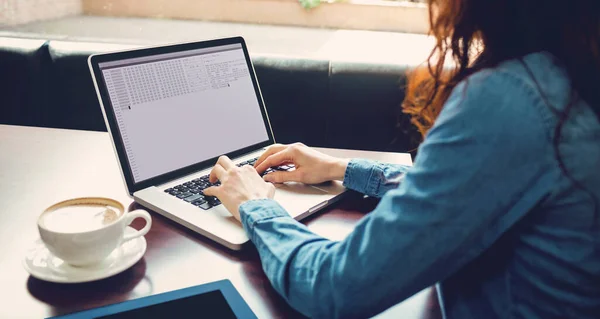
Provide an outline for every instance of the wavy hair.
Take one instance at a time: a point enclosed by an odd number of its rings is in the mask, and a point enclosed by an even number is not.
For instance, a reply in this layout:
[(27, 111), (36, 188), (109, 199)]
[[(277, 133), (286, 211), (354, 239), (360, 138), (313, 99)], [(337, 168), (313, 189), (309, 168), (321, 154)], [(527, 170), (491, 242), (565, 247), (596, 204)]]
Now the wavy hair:
[(570, 104), (560, 113), (560, 122), (556, 130), (559, 137), (561, 128), (573, 105), (580, 98), (586, 101), (600, 119), (600, 0), (429, 0), (430, 33), (436, 38), (436, 44), (427, 61), (427, 67), (418, 69), (410, 74), (403, 107), (404, 112), (411, 115), (411, 121), (424, 136), (435, 120), (454, 87), (473, 73), (486, 68), (493, 68), (503, 61), (521, 58), (529, 53), (545, 51), (553, 55), (565, 69), (570, 78), (572, 91)]

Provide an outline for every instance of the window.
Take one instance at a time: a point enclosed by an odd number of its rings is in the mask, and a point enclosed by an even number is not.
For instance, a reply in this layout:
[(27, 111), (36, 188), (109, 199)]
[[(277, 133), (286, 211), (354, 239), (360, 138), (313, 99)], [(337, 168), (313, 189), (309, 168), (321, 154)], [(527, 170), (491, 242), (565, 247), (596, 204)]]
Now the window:
[(428, 10), (423, 0), (323, 0), (307, 3), (314, 0), (185, 0), (163, 1), (123, 0), (0, 0), (0, 36), (30, 37), (54, 40), (119, 43), (141, 45), (194, 41), (240, 35), (245, 38), (252, 53), (286, 55), (329, 59), (334, 58), (387, 62), (423, 59), (431, 49), (432, 42), (425, 35), (428, 30)]
[(167, 2), (124, 0), (0, 0), (0, 27), (7, 27), (51, 19), (81, 15), (94, 16), (161, 18), (212, 21), (218, 21), (326, 28), (394, 31), (423, 33), (427, 32), (427, 21), (424, 0), (260, 0), (180, 0), (174, 5), (165, 6)]

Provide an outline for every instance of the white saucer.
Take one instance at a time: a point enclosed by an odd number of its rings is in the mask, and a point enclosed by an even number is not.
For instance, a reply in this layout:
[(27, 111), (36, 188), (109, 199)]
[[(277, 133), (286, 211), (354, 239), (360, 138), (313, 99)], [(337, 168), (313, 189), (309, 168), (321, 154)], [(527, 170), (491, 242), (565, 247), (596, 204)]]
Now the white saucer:
[[(98, 264), (87, 267), (76, 267), (66, 264), (60, 259), (52, 255), (39, 238), (28, 251), (22, 263), (24, 267), (33, 277), (50, 282), (61, 283), (79, 283), (93, 281), (103, 279), (117, 274), (131, 267), (141, 259), (146, 251), (147, 245), (145, 238), (141, 236), (124, 243), (113, 251), (105, 260)], [(133, 228), (127, 227), (125, 233), (132, 233), (137, 231)]]

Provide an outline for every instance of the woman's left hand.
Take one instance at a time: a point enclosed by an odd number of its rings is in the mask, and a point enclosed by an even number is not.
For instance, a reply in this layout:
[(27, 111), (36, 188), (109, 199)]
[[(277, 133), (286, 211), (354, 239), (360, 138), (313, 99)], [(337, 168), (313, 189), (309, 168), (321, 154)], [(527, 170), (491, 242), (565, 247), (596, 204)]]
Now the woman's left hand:
[(218, 179), (222, 184), (219, 186), (208, 187), (204, 190), (204, 194), (208, 196), (216, 196), (234, 217), (240, 221), (239, 206), (245, 202), (250, 200), (261, 199), (270, 199), (274, 198), (275, 188), (273, 184), (265, 182), (251, 165), (245, 165), (241, 167), (236, 166), (227, 156), (221, 156), (212, 170), (210, 174), (209, 181), (214, 184)]

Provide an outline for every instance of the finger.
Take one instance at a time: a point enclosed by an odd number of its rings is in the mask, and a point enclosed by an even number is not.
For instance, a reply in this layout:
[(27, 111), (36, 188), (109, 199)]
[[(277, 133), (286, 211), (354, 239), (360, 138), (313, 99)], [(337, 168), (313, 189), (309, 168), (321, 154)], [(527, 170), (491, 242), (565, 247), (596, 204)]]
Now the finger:
[(267, 157), (271, 155), (279, 152), (287, 148), (289, 146), (280, 144), (276, 144), (271, 146), (258, 158), (254, 165), (255, 168), (259, 166)]
[(217, 162), (217, 164), (221, 165), (224, 169), (228, 171), (229, 170), (236, 167), (236, 165), (226, 156), (220, 156)]
[(264, 172), (264, 171), (270, 167), (277, 166), (284, 163), (292, 161), (292, 158), (288, 148), (277, 153), (271, 155), (266, 158), (261, 164), (256, 167), (257, 172), (260, 173)]
[(221, 186), (212, 186), (203, 190), (203, 194), (207, 196), (213, 196), (219, 198), (221, 193)]
[(218, 180), (221, 180), (227, 173), (225, 169), (219, 164), (217, 163), (213, 168), (210, 173), (209, 180), (210, 183), (214, 183)]
[(264, 176), (263, 178), (266, 182), (277, 183), (282, 183), (290, 181), (300, 182), (300, 175), (297, 170), (294, 171), (288, 172), (284, 172), (282, 171), (270, 173)]

